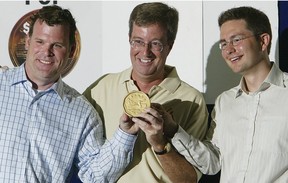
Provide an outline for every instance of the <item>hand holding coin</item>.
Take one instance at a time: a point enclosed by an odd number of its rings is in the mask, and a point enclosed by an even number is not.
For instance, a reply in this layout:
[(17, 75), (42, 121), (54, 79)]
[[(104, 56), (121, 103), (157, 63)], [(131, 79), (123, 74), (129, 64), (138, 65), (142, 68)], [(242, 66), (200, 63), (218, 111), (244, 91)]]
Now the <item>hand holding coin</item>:
[(148, 96), (143, 92), (139, 91), (135, 91), (128, 93), (126, 97), (124, 99), (123, 105), (125, 113), (129, 116), (131, 117), (135, 117), (137, 116), (147, 108), (151, 106), (150, 100)]

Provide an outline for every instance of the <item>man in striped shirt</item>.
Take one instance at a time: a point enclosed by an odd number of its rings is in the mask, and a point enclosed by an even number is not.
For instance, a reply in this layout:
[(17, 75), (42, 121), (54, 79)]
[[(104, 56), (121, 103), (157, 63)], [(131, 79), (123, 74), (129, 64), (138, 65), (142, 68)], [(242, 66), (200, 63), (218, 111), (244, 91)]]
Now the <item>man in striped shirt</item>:
[(60, 183), (69, 181), (74, 169), (79, 169), (78, 175), (83, 182), (115, 182), (130, 161), (138, 127), (121, 119), (119, 127), (110, 141), (105, 141), (103, 131), (103, 124), (98, 114), (89, 102), (75, 90), (62, 81), (61, 74), (66, 65), (75, 41), (75, 34), (76, 28), (75, 21), (69, 10), (55, 6), (45, 6), (31, 17), (30, 31), (25, 44), (27, 51), (26, 61), (20, 67), (1, 71), (0, 76), (0, 162), (0, 182), (18, 183), (51, 182)]

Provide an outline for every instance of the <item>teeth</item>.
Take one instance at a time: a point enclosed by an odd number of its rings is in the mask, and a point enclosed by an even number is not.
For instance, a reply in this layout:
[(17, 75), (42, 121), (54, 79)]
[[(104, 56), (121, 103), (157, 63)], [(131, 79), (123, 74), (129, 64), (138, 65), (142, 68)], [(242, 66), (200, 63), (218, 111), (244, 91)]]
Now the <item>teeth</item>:
[(150, 60), (145, 59), (141, 59), (141, 62), (146, 63), (148, 63), (152, 61), (153, 60), (148, 59)]
[(234, 61), (238, 59), (240, 57), (234, 57), (236, 58), (232, 58), (231, 61)]
[(51, 63), (51, 62), (46, 61), (42, 60), (38, 60), (42, 63), (44, 64), (48, 64), (47, 65)]

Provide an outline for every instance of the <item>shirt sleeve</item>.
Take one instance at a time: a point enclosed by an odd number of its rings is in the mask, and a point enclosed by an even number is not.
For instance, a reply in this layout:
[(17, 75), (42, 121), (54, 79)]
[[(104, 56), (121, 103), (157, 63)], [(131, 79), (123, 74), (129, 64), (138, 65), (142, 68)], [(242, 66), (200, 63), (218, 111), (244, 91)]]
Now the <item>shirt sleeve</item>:
[[(179, 126), (179, 129), (171, 140), (172, 143), (178, 152), (184, 156), (192, 165), (196, 167), (204, 174), (210, 174), (212, 175), (218, 173), (220, 169), (220, 162), (219, 157), (220, 155), (219, 150), (216, 146), (212, 145), (211, 141), (208, 139), (201, 141), (188, 134), (185, 130)], [(213, 128), (212, 125), (211, 128)]]
[(134, 144), (136, 140), (136, 136), (127, 133), (118, 128), (118, 129), (111, 140), (112, 141), (106, 141), (106, 142), (102, 148), (107, 149), (102, 152), (106, 152), (106, 154), (111, 156), (110, 158), (106, 158), (101, 162), (103, 166), (107, 166), (109, 164), (108, 168), (110, 169), (106, 168), (105, 169), (104, 175), (107, 175), (107, 178), (109, 182), (116, 182), (116, 181), (122, 174), (126, 167), (130, 162), (132, 160)]
[(102, 123), (100, 123), (92, 128), (90, 124), (84, 132), (84, 134), (88, 133), (82, 144), (79, 149), (78, 162), (77, 164), (79, 171), (78, 175), (82, 182), (109, 182), (114, 183), (121, 175), (125, 169), (132, 159), (133, 151), (134, 144), (137, 136), (126, 133), (119, 128), (116, 131), (113, 137), (109, 140), (104, 139)]

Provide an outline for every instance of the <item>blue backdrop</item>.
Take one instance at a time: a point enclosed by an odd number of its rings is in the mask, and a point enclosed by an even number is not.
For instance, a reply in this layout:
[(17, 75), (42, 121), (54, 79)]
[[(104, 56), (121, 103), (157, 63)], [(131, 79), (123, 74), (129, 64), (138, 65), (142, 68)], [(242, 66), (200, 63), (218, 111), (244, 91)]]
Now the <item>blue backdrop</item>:
[(288, 72), (288, 1), (278, 1), (278, 6), (279, 26), (279, 49), (279, 67), (284, 71)]

